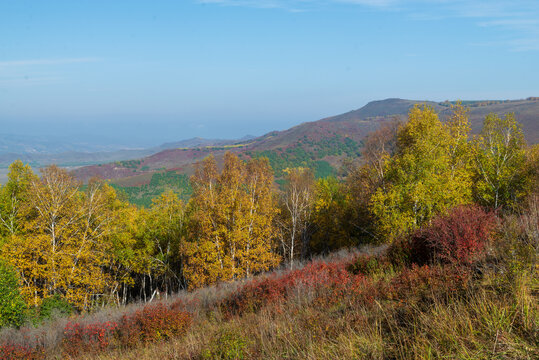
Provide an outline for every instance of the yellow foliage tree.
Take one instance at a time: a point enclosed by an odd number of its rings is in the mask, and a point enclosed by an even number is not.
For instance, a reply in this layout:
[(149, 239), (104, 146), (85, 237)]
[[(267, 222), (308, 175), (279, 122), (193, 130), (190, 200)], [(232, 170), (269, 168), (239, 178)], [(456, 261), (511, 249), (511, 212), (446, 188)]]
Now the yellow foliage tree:
[(371, 199), (371, 210), (377, 220), (378, 231), (385, 238), (390, 240), (415, 229), (427, 222), (435, 215), (457, 205), (470, 202), (471, 196), (470, 175), (466, 151), (467, 134), (469, 130), (466, 114), (460, 106), (454, 108), (453, 115), (445, 125), (441, 122), (433, 108), (426, 106), (416, 106), (410, 110), (408, 122), (398, 132), (396, 153), (387, 161), (384, 177), (384, 186), (377, 189)]
[(31, 181), (28, 199), (24, 209), (26, 220), (22, 234), (15, 234), (2, 250), (4, 257), (19, 271), (24, 285), (23, 293), (29, 304), (38, 305), (43, 298), (59, 293), (81, 310), (88, 309), (95, 298), (103, 295), (107, 282), (107, 276), (104, 269), (107, 259), (108, 246), (106, 240), (111, 228), (110, 223), (111, 216), (107, 207), (107, 188), (101, 182), (91, 182), (84, 193), (79, 191), (79, 183), (64, 170), (54, 166), (43, 169), (41, 179), (35, 179)]
[(28, 200), (28, 197), (30, 185), (37, 177), (33, 172), (30, 166), (23, 164), (19, 159), (9, 166), (8, 180), (5, 185), (0, 186), (0, 238), (6, 239), (20, 232), (22, 227), (23, 217), (22, 209), (24, 205)]
[(507, 114), (502, 118), (495, 114), (488, 114), (485, 119), (481, 133), (474, 140), (474, 155), (475, 175), (474, 194), (478, 203), (495, 208), (502, 207), (513, 207), (525, 195), (527, 184), (530, 179), (526, 174), (526, 145), (520, 124), (516, 120), (514, 114)]
[(186, 263), (184, 273), (190, 289), (221, 281), (226, 281), (260, 272), (278, 264), (279, 260), (273, 249), (276, 232), (273, 221), (276, 213), (276, 208), (271, 189), (273, 181), (273, 174), (267, 159), (253, 159), (247, 165), (233, 153), (226, 152), (223, 169), (220, 175), (214, 157), (210, 156), (197, 166), (195, 174), (192, 178), (193, 194), (190, 204), (191, 210), (189, 228), (189, 241), (185, 246)]

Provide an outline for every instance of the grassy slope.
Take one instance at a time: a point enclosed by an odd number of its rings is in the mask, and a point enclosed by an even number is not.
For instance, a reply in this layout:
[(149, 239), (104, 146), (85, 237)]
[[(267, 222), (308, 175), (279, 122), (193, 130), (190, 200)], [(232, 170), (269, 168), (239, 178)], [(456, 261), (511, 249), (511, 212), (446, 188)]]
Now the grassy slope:
[[(357, 292), (350, 291), (350, 287), (323, 286), (324, 283), (339, 284), (333, 280), (327, 281), (325, 275), (336, 278), (340, 275), (312, 270), (312, 265), (298, 271), (306, 274), (304, 282), (288, 288), (285, 297), (266, 302), (253, 311), (249, 309), (238, 315), (230, 315), (230, 307), (216, 306), (222, 297), (230, 297), (230, 289), (208, 296), (208, 292), (201, 292), (195, 323), (185, 336), (162, 343), (151, 344), (131, 350), (119, 350), (96, 357), (102, 359), (318, 359), (430, 359), (434, 358), (463, 359), (535, 359), (539, 354), (539, 322), (537, 284), (537, 273), (520, 273), (514, 278), (489, 272), (466, 283), (458, 280), (458, 274), (447, 268), (416, 268), (399, 270), (377, 269), (365, 277)], [(349, 256), (321, 263), (337, 268), (351, 260)], [(317, 278), (315, 283), (308, 280), (312, 272)], [(274, 277), (278, 280), (287, 277), (286, 273)], [(260, 290), (259, 296), (266, 294)]]
[[(258, 276), (252, 279), (201, 289), (191, 293), (183, 293), (165, 302), (192, 314), (192, 325), (185, 334), (164, 341), (140, 343), (134, 348), (119, 348), (113, 345), (111, 349), (80, 355), (86, 359), (375, 359), (536, 359), (539, 355), (539, 269), (537, 265), (539, 244), (537, 229), (539, 222), (539, 202), (535, 210), (524, 216), (502, 218), (483, 259), (470, 265), (446, 265), (434, 263), (421, 266), (403, 262), (399, 248), (376, 248), (358, 253), (343, 251), (303, 265), (293, 270), (282, 270)], [(52, 340), (46, 352), (50, 358), (68, 358), (62, 350), (62, 328), (67, 320), (61, 320), (40, 329)], [(78, 320), (88, 324), (121, 318), (122, 312), (136, 312), (137, 305), (130, 305), (128, 309), (100, 312)]]

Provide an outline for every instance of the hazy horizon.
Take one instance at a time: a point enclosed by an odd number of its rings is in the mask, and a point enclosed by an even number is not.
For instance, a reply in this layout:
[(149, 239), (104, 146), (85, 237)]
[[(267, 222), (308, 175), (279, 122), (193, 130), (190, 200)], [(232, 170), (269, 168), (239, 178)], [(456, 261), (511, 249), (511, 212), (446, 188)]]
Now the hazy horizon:
[(5, 134), (57, 137), (145, 147), (194, 137), (215, 138), (237, 138), (249, 134), (258, 135), (359, 108), (370, 101), (396, 97), (439, 101), (458, 99), (516, 99), (537, 95), (539, 47), (539, 3), (532, 1), (495, 1), (308, 0), (189, 0), (185, 1), (132, 1), (128, 3), (101, 1), (21, 1), (0, 3), (0, 133)]

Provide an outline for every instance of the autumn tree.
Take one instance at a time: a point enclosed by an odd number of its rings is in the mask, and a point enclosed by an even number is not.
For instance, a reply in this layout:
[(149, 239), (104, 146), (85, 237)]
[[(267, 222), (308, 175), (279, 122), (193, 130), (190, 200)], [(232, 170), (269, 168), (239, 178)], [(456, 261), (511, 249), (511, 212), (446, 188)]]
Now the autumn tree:
[(153, 247), (148, 239), (144, 234), (146, 229), (145, 212), (116, 198), (116, 200), (109, 205), (111, 210), (114, 215), (114, 220), (112, 224), (113, 231), (109, 235), (108, 242), (110, 247), (106, 267), (107, 274), (110, 279), (108, 289), (109, 297), (115, 301), (118, 305), (125, 304), (133, 297), (143, 299), (148, 295), (141, 285), (148, 273), (148, 269), (151, 268), (152, 261)]
[(7, 238), (18, 233), (22, 230), (23, 215), (22, 210), (24, 205), (28, 200), (30, 184), (36, 179), (36, 177), (29, 165), (25, 165), (19, 159), (9, 166), (8, 179), (5, 185), (0, 187), (0, 238)]
[(364, 147), (361, 152), (361, 159), (363, 163), (363, 171), (366, 172), (363, 176), (368, 176), (368, 183), (364, 184), (371, 189), (381, 186), (385, 178), (386, 164), (396, 150), (397, 142), (397, 136), (401, 123), (398, 118), (394, 118), (393, 120), (383, 124), (376, 130), (367, 136)]
[(441, 122), (433, 108), (426, 106), (416, 106), (410, 110), (408, 122), (398, 132), (395, 154), (387, 161), (384, 177), (384, 184), (376, 190), (371, 199), (371, 210), (377, 221), (378, 232), (389, 240), (415, 229), (431, 219), (435, 215), (457, 205), (471, 202), (469, 187), (467, 180), (466, 169), (461, 169), (462, 165), (457, 164), (449, 151), (456, 147), (458, 142), (453, 137), (455, 133), (462, 134), (466, 133), (466, 121), (456, 121), (446, 125)]
[(265, 271), (278, 264), (280, 260), (275, 251), (275, 240), (277, 236), (277, 229), (275, 223), (275, 218), (278, 212), (275, 198), (272, 190), (274, 178), (272, 169), (267, 158), (258, 158), (248, 162), (246, 168), (244, 193), (246, 206), (244, 212), (245, 221), (244, 230), (245, 234), (243, 243), (238, 254), (238, 258), (239, 266), (242, 270), (241, 275), (248, 276)]
[(51, 166), (42, 170), (42, 177), (31, 181), (28, 199), (25, 210), (27, 218), (23, 235), (14, 235), (9, 243), (2, 250), (4, 257), (19, 271), (24, 285), (23, 292), (28, 302), (37, 306), (42, 299), (59, 293), (80, 309), (89, 309), (92, 299), (103, 294), (107, 281), (103, 268), (106, 258), (107, 249), (105, 239), (110, 230), (109, 225), (110, 217), (106, 207), (106, 198), (101, 182), (91, 182), (84, 193), (79, 191), (79, 183), (66, 171), (55, 166)]
[(349, 205), (349, 197), (343, 184), (333, 177), (318, 179), (315, 184), (315, 193), (313, 206), (312, 221), (314, 228), (309, 246), (312, 252), (319, 254), (328, 252), (356, 244), (357, 240), (352, 234), (353, 234), (349, 226), (349, 220), (347, 212)]
[(210, 156), (198, 165), (192, 178), (193, 195), (190, 202), (189, 241), (185, 247), (186, 263), (184, 273), (190, 289), (221, 281), (225, 281), (266, 270), (278, 263), (278, 258), (274, 251), (273, 244), (275, 237), (274, 219), (276, 212), (275, 204), (271, 191), (273, 180), (273, 174), (267, 159), (255, 159), (246, 164), (233, 153), (225, 153), (223, 170), (220, 174), (214, 157)]
[(385, 175), (387, 168), (387, 163), (394, 154), (396, 150), (397, 138), (398, 130), (403, 124), (396, 118), (391, 121), (383, 124), (376, 130), (368, 135), (361, 153), (360, 163), (349, 163), (344, 190), (348, 198), (345, 211), (343, 215), (350, 235), (356, 238), (356, 241), (369, 242), (377, 240), (377, 235), (374, 228), (375, 221), (370, 210), (370, 200), (377, 189), (384, 188), (384, 182), (387, 180)]
[(195, 175), (191, 179), (191, 185), (193, 189), (193, 194), (190, 202), (191, 212), (189, 227), (189, 242), (185, 246), (186, 265), (184, 273), (190, 288), (194, 288), (213, 283), (219, 280), (227, 280), (232, 277), (226, 273), (225, 258), (225, 245), (219, 235), (217, 229), (218, 225), (216, 211), (218, 204), (218, 177), (219, 173), (215, 158), (211, 155), (195, 166)]
[(151, 257), (151, 265), (150, 263), (147, 270), (148, 276), (148, 285), (153, 295), (158, 288), (166, 294), (173, 292), (177, 292), (183, 284), (183, 267), (181, 251), (182, 251), (185, 227), (185, 208), (183, 203), (174, 192), (169, 190), (165, 192), (152, 201), (152, 205), (148, 212), (144, 212), (144, 223), (141, 235), (150, 247), (149, 253)]
[(290, 169), (285, 169), (286, 177), (285, 175), (286, 184), (284, 192), (281, 199), (281, 215), (279, 219), (281, 248), (282, 253), (291, 268), (294, 266), (294, 261), (298, 258), (305, 258), (309, 251), (309, 245), (312, 229), (312, 221), (311, 217), (313, 209), (315, 190), (314, 176), (311, 170), (307, 168), (294, 168)]
[(514, 114), (507, 114), (502, 118), (495, 114), (489, 114), (485, 118), (481, 134), (474, 139), (474, 155), (475, 173), (474, 194), (477, 202), (494, 208), (503, 207), (512, 207), (524, 194), (528, 178), (524, 175), (526, 158), (525, 143), (520, 126), (515, 119)]

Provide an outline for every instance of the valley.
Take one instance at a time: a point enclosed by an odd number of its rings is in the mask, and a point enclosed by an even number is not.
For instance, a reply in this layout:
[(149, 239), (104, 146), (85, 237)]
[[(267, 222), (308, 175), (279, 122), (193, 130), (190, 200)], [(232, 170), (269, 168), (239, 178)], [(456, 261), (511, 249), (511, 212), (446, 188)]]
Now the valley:
[[(371, 102), (359, 109), (316, 121), (303, 123), (287, 130), (270, 132), (262, 136), (240, 141), (193, 140), (166, 145), (166, 149), (147, 156), (132, 160), (125, 160), (80, 167), (73, 171), (77, 178), (84, 182), (94, 177), (110, 180), (112, 185), (118, 190), (124, 191), (130, 201), (138, 205), (149, 206), (151, 200), (169, 188), (180, 194), (185, 199), (191, 191), (188, 179), (193, 173), (195, 164), (211, 154), (215, 156), (218, 163), (222, 164), (223, 155), (228, 151), (235, 153), (244, 160), (261, 157), (267, 157), (275, 173), (277, 184), (282, 184), (283, 170), (287, 168), (300, 167), (307, 167), (313, 170), (317, 178), (322, 178), (339, 173), (343, 160), (349, 158), (356, 159), (360, 157), (362, 144), (367, 135), (384, 124), (395, 120), (404, 121), (410, 109), (416, 104), (426, 104), (433, 107), (439, 114), (440, 119), (444, 120), (451, 111), (451, 102), (418, 101), (399, 99), (388, 99)], [(501, 115), (514, 112), (517, 120), (522, 124), (526, 140), (531, 144), (539, 142), (539, 98), (530, 98), (522, 100), (462, 101), (467, 108), (473, 135), (480, 131), (485, 116), (491, 112)]]

